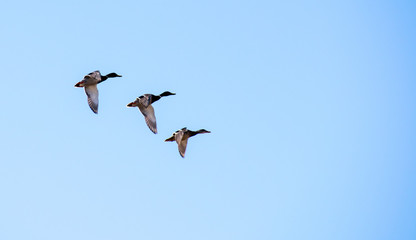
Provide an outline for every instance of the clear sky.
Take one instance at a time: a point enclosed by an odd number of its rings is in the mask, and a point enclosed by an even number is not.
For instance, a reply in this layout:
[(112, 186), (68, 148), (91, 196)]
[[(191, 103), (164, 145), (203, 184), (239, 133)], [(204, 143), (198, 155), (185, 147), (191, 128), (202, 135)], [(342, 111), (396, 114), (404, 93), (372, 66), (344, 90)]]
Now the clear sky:
[[(416, 239), (416, 81), (416, 4), (412, 1), (72, 1), (2, 1), (0, 19), (1, 116), (0, 121), (0, 240), (82, 240), (143, 239), (162, 240), (327, 239)], [(115, 72), (124, 76), (99, 84), (100, 102), (98, 116), (89, 109), (84, 91), (73, 86), (86, 74), (97, 69), (104, 74)], [(159, 134), (151, 133), (138, 109), (125, 106), (143, 93), (158, 94), (166, 90), (177, 92), (176, 96), (163, 98), (154, 104)], [(164, 139), (183, 126), (195, 130), (204, 128), (213, 132), (190, 139), (185, 159), (180, 158), (176, 143), (165, 143)]]

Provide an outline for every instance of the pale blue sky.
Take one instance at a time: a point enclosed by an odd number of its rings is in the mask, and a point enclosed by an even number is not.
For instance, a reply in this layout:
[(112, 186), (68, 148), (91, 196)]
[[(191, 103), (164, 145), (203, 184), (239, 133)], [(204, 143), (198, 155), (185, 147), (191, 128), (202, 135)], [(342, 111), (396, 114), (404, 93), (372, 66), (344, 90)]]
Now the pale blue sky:
[[(331, 1), (116, 1), (2, 1), (0, 20), (1, 38), (0, 69), (2, 73), (0, 133), (0, 240), (31, 240), (190, 239), (303, 239), (416, 239), (416, 149), (416, 82), (416, 5), (411, 1), (349, 1), (344, 3)], [(99, 85), (100, 101), (99, 114), (95, 115), (88, 107), (84, 91), (72, 86), (93, 70), (122, 74), (123, 78), (110, 79)], [(159, 134), (152, 134), (137, 109), (126, 108), (126, 104), (145, 92), (158, 94), (166, 90), (177, 92), (176, 96), (164, 98), (154, 104)], [(179, 156), (176, 144), (162, 142), (175, 131), (185, 126), (191, 129), (205, 128), (213, 132), (190, 139), (185, 160)]]

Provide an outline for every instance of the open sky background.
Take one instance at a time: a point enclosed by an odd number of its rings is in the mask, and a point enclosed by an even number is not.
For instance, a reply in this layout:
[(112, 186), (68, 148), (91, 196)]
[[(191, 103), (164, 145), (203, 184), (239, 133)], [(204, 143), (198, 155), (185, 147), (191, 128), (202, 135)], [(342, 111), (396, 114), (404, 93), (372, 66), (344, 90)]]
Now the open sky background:
[[(0, 240), (47, 240), (178, 239), (182, 240), (277, 239), (416, 239), (416, 27), (416, 4), (412, 1), (76, 1), (5, 1), (0, 2), (0, 69), (1, 73), (0, 154)], [(89, 109), (84, 91), (73, 86), (86, 74), (95, 70), (120, 73), (122, 78), (111, 79), (99, 85), (100, 103), (98, 116)], [(126, 108), (126, 104), (145, 92), (158, 94), (166, 90), (178, 93), (154, 103), (159, 134), (151, 133), (138, 109)], [(184, 126), (194, 130), (204, 128), (213, 132), (190, 139), (185, 160), (179, 156), (176, 144), (162, 141)]]

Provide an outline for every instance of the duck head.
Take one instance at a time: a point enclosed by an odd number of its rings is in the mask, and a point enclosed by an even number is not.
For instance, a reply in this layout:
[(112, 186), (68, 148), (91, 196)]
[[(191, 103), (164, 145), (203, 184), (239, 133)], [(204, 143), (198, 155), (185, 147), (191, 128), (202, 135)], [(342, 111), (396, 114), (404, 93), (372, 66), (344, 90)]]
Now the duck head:
[(105, 76), (108, 78), (113, 78), (118, 77), (122, 77), (122, 76), (117, 74), (113, 72), (114, 73), (110, 73)]
[(200, 133), (212, 133), (210, 131), (203, 129), (201, 129), (196, 132)]
[(166, 91), (161, 94), (159, 95), (162, 97), (173, 95), (177, 95), (176, 94), (168, 91)]

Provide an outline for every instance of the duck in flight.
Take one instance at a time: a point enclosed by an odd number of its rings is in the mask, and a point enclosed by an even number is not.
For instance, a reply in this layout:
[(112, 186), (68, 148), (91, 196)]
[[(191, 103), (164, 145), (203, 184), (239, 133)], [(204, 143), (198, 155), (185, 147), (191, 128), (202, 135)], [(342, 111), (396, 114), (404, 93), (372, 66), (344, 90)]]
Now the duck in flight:
[(145, 121), (147, 125), (152, 132), (156, 134), (157, 132), (156, 118), (153, 106), (151, 104), (157, 101), (162, 97), (173, 95), (177, 94), (166, 91), (159, 95), (148, 94), (144, 94), (139, 97), (134, 101), (128, 104), (127, 103), (127, 107), (138, 107), (145, 119)]
[(189, 130), (185, 127), (173, 133), (173, 135), (169, 138), (165, 140), (165, 142), (169, 142), (176, 141), (177, 145), (178, 143), (178, 148), (179, 152), (183, 159), (185, 157), (185, 153), (187, 145), (188, 138), (189, 138), (198, 134), (205, 133), (209, 133), (211, 132), (204, 129), (201, 129), (197, 131), (193, 131)]
[(88, 102), (89, 106), (94, 113), (98, 114), (98, 98), (99, 94), (98, 93), (97, 84), (101, 83), (109, 78), (122, 77), (122, 76), (115, 73), (110, 73), (104, 76), (102, 76), (100, 72), (98, 71), (99, 70), (92, 72), (85, 76), (83, 80), (75, 84), (75, 87), (84, 87), (85, 92), (88, 98)]

